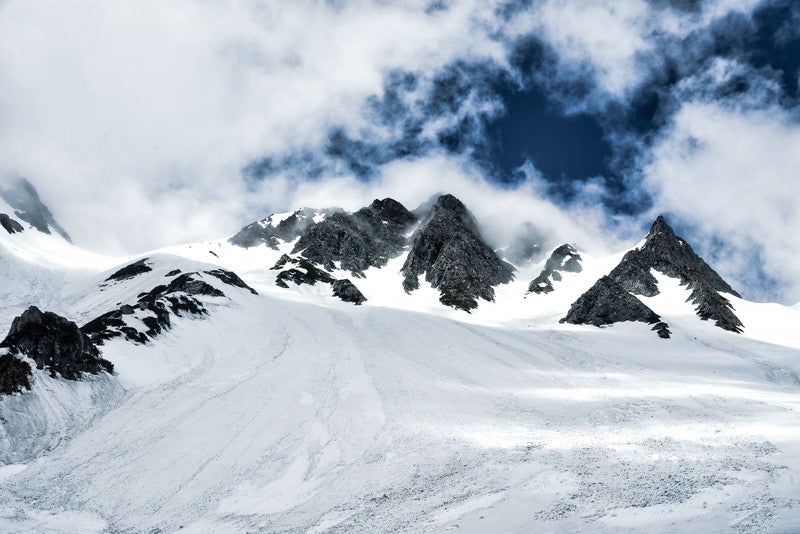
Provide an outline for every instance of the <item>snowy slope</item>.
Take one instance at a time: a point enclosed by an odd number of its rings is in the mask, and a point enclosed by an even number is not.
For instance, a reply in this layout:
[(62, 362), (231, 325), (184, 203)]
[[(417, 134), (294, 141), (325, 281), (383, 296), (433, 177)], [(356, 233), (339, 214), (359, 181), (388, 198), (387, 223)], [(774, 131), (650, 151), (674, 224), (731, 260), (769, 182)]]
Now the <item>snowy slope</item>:
[[(746, 330), (739, 336), (698, 320), (677, 282), (663, 276), (660, 295), (644, 300), (673, 326), (673, 339), (660, 340), (643, 324), (621, 324), (602, 329), (557, 323), (571, 303), (622, 257), (584, 258), (584, 272), (566, 274), (553, 294), (524, 296), (529, 282), (543, 267), (537, 264), (518, 272), (514, 282), (497, 287), (497, 299), (468, 314), (440, 306), (437, 292), (426, 286), (408, 296), (401, 290), (400, 257), (354, 281), (370, 300), (358, 307), (331, 297), (329, 286), (278, 288), (271, 267), (292, 246), (237, 248), (224, 240), (174, 247), (146, 255), (154, 270), (121, 283), (105, 284), (110, 273), (135, 258), (102, 258), (73, 247), (0, 234), (5, 299), (0, 330), (28, 304), (38, 304), (82, 323), (150, 289), (172, 269), (201, 271), (215, 264), (234, 271), (260, 293), (226, 290), (226, 297), (210, 299), (208, 317), (175, 319), (173, 329), (143, 346), (116, 339), (103, 345), (103, 356), (116, 364), (117, 376), (76, 383), (36, 376), (34, 391), (0, 399), (0, 446), (0, 532), (397, 532), (622, 532), (626, 531), (785, 532), (800, 531), (800, 335), (796, 331), (800, 310), (731, 298)], [(35, 447), (10, 437), (36, 435)], [(31, 432), (18, 430), (33, 420)]]
[[(665, 531), (689, 528), (754, 531), (767, 524), (798, 524), (796, 475), (800, 465), (798, 350), (751, 341), (701, 324), (692, 334), (659, 343), (645, 327), (623, 325), (604, 331), (583, 328), (543, 329), (489, 328), (418, 313), (343, 305), (326, 307), (256, 296), (249, 303), (217, 310), (213, 321), (185, 321), (163, 340), (139, 353), (147, 363), (153, 351), (170, 354), (177, 368), (171, 375), (155, 372), (147, 386), (130, 388), (130, 397), (64, 446), (54, 449), (2, 483), (2, 525), (6, 530), (59, 524), (69, 515), (112, 530), (243, 531), (438, 531), (457, 525), (476, 531), (574, 530), (615, 531), (627, 526)], [(131, 345), (112, 341), (103, 354), (115, 362), (130, 356)]]

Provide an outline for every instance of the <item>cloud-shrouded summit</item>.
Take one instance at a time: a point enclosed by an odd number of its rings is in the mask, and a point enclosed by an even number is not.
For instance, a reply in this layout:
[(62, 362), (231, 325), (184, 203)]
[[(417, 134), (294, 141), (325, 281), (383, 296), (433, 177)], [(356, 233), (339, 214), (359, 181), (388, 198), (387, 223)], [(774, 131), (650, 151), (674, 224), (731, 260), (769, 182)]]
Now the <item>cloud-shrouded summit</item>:
[(0, 176), (27, 177), (76, 243), (103, 251), (136, 252), (174, 243), (229, 235), (246, 223), (269, 214), (305, 206), (357, 209), (375, 198), (393, 197), (413, 208), (443, 190), (457, 195), (471, 207), (488, 242), (499, 248), (527, 236), (551, 236), (545, 250), (571, 239), (588, 248), (609, 249), (640, 232), (661, 212), (749, 298), (800, 301), (800, 245), (792, 229), (798, 226), (797, 152), (800, 6), (788, 0), (746, 0), (590, 2), (441, 1), (215, 2), (196, 1), (119, 3), (6, 0), (0, 9)]

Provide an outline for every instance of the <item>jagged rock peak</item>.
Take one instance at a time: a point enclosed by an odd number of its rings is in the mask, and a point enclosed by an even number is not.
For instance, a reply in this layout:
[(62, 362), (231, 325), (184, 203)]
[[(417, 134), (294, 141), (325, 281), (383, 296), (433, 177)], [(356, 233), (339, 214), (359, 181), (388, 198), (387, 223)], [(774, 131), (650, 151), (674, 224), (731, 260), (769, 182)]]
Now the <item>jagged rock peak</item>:
[(719, 293), (724, 292), (739, 296), (704, 260), (697, 255), (689, 244), (675, 233), (663, 216), (659, 216), (652, 225), (641, 247), (627, 252), (618, 265), (609, 273), (608, 278), (621, 288), (630, 294), (651, 297), (660, 293), (658, 282), (652, 271), (656, 271), (677, 280), (691, 291), (687, 300), (694, 304), (697, 315), (704, 320), (714, 320), (718, 327), (735, 332), (741, 332), (743, 325), (734, 312), (730, 301)]
[(560, 272), (572, 272), (576, 273), (582, 271), (582, 267), (581, 263), (582, 259), (576, 248), (569, 244), (563, 244), (554, 250), (546, 262), (543, 271), (529, 284), (528, 293), (549, 293), (554, 291), (553, 281), (560, 281), (561, 277)]
[(15, 211), (15, 215), (20, 219), (28, 223), (39, 231), (51, 235), (51, 228), (67, 241), (71, 242), (71, 238), (67, 233), (55, 220), (48, 207), (42, 202), (36, 189), (27, 179), (19, 177), (0, 186), (0, 195)]
[(376, 198), (368, 207), (363, 209), (370, 209), (383, 220), (401, 225), (406, 225), (416, 221), (416, 216), (398, 201), (388, 197), (381, 200)]
[(687, 242), (676, 234), (663, 216), (659, 215), (653, 224), (645, 239), (645, 243), (638, 249), (639, 261), (642, 265), (656, 270), (674, 278), (702, 278), (709, 287), (716, 291), (726, 292), (739, 297), (740, 295), (715, 271), (699, 256)]
[(662, 321), (660, 316), (608, 276), (603, 276), (573, 304), (565, 317), (559, 321), (563, 323), (593, 325), (598, 327), (628, 321), (642, 322), (653, 325), (653, 329), (661, 338), (670, 338), (670, 332), (667, 324)]
[[(8, 357), (23, 356), (33, 359), (37, 368), (47, 370), (52, 377), (60, 376), (69, 380), (79, 380), (85, 373), (96, 374), (103, 372), (113, 373), (113, 365), (101, 357), (98, 349), (89, 337), (82, 332), (75, 323), (52, 312), (43, 312), (34, 306), (31, 307), (14, 319), (8, 334), (0, 346), (8, 349)], [(21, 379), (24, 374), (23, 366), (16, 364), (12, 366)], [(20, 390), (24, 386), (27, 390), (30, 384), (25, 380), (16, 390)], [(4, 364), (8, 366), (13, 363), (6, 358)]]
[(404, 275), (403, 286), (407, 293), (419, 287), (419, 276), (425, 273), (425, 280), (440, 291), (440, 300), (443, 304), (467, 311), (476, 308), (478, 297), (491, 302), (494, 298), (494, 286), (512, 281), (514, 268), (500, 259), (494, 251), (484, 241), (472, 216), (462, 202), (452, 195), (446, 194), (438, 198), (425, 219), (413, 235), (411, 248), (401, 271)]
[(333, 213), (306, 229), (292, 250), (292, 254), (299, 254), (329, 270), (339, 268), (350, 272), (354, 277), (362, 277), (365, 270), (371, 267), (383, 267), (392, 258), (400, 254), (407, 244), (406, 233), (409, 226), (416, 221), (416, 217), (397, 201), (388, 198), (373, 201), (370, 205), (351, 214), (343, 212)]

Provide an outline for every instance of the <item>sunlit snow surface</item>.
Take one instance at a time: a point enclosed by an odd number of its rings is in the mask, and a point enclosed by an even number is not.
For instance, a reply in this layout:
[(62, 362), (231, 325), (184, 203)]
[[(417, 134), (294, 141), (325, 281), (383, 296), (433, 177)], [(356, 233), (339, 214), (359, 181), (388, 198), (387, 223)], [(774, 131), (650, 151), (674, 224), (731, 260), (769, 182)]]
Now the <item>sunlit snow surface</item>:
[[(75, 384), (37, 374), (33, 392), (0, 399), (0, 432), (29, 425), (24, 436), (0, 435), (5, 465), (0, 466), (0, 532), (687, 532), (800, 532), (800, 310), (730, 298), (746, 328), (743, 336), (726, 332), (696, 318), (678, 282), (659, 276), (662, 294), (645, 302), (671, 324), (673, 339), (661, 340), (644, 324), (623, 324), (603, 329), (557, 324), (572, 302), (620, 258), (585, 259), (583, 274), (565, 273), (552, 295), (524, 295), (542, 265), (519, 272), (515, 282), (498, 288), (496, 303), (483, 303), (471, 314), (443, 308), (427, 283), (409, 296), (401, 288), (402, 257), (360, 279), (349, 276), (369, 300), (359, 308), (336, 300), (327, 286), (278, 289), (271, 267), (283, 251), (262, 246), (246, 250), (215, 241), (172, 248), (148, 255), (155, 271), (99, 292), (99, 283), (128, 259), (101, 259), (68, 245), (47, 262), (31, 255), (49, 250), (0, 233), (4, 260), (1, 330), (28, 304), (38, 304), (82, 323), (147, 289), (172, 266), (195, 271), (213, 264), (234, 270), (260, 293), (231, 288), (209, 305), (209, 318), (176, 320), (173, 329), (145, 347), (114, 340), (103, 347), (103, 355), (117, 365), (118, 380), (99, 378)], [(46, 267), (26, 265), (28, 257)]]

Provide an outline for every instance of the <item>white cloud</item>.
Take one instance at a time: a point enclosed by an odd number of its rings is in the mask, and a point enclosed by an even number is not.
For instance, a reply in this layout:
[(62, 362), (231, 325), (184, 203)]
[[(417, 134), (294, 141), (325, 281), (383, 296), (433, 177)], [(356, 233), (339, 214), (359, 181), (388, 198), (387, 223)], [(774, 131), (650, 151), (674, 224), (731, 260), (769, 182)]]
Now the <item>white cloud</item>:
[(333, 124), (356, 130), (366, 126), (363, 107), (366, 96), (381, 94), (385, 73), (398, 67), (429, 74), (459, 57), (504, 62), (504, 47), (489, 36), (494, 31), (492, 2), (462, 1), (445, 11), (425, 14), (425, 2), (416, 1), (393, 4), (366, 1), (348, 2), (339, 7), (327, 2), (300, 0), (286, 3), (246, 1), (105, 2), (11, 1), (0, 3), (0, 159), (4, 170), (28, 175), (78, 242), (107, 249), (139, 249), (166, 242), (205, 237), (237, 224), (252, 201), (238, 170), (257, 156), (285, 154), (300, 147), (319, 147)]
[(790, 304), (800, 300), (800, 207), (800, 125), (792, 114), (780, 108), (740, 109), (713, 103), (685, 103), (675, 117), (673, 126), (659, 141), (645, 170), (646, 184), (655, 194), (657, 207), (674, 213), (698, 228), (698, 238), (721, 239), (726, 246), (718, 255), (720, 270), (748, 285), (751, 296), (764, 297), (759, 292), (758, 268), (750, 263), (755, 257), (763, 261), (764, 271), (786, 288), (781, 300)]
[[(541, 0), (506, 21), (496, 11), (502, 0), (466, 0), (448, 3), (446, 9), (428, 10), (428, 1), (353, 0), (348, 2), (244, 0), (143, 0), (133, 3), (95, 1), (5, 0), (0, 6), (0, 171), (27, 175), (76, 242), (105, 251), (140, 251), (165, 244), (225, 235), (260, 215), (301, 205), (359, 207), (376, 197), (393, 196), (412, 207), (434, 193), (449, 190), (465, 200), (497, 244), (527, 221), (552, 238), (590, 246), (611, 222), (598, 206), (604, 190), (599, 178), (584, 187), (574, 208), (564, 209), (544, 200), (542, 180), (534, 174), (513, 190), (489, 184), (483, 171), (463, 157), (432, 152), (427, 157), (391, 162), (378, 168), (376, 180), (364, 184), (339, 168), (313, 180), (279, 171), (260, 183), (247, 183), (240, 169), (255, 159), (310, 153), (319, 156), (332, 126), (364, 138), (390, 140), (399, 133), (373, 123), (365, 105), (368, 96), (381, 96), (388, 73), (400, 69), (418, 74), (423, 88), (442, 68), (458, 60), (508, 69), (508, 52), (516, 39), (534, 34), (552, 46), (557, 58), (556, 77), (588, 78), (596, 83), (595, 92), (582, 105), (600, 107), (609, 99), (626, 99), (660, 62), (660, 35), (681, 36), (708, 25), (732, 10), (749, 11), (758, 0), (718, 0), (707, 3), (699, 15), (655, 7), (646, 1)], [(753, 200), (761, 215), (748, 218), (741, 209), (725, 223), (715, 222), (704, 231), (730, 230), (762, 244), (775, 274), (787, 279), (797, 272), (792, 259), (780, 260), (782, 252), (799, 256), (792, 235), (772, 236), (779, 222), (799, 223), (779, 187), (790, 187), (781, 174), (797, 163), (786, 140), (797, 142), (791, 122), (778, 111), (731, 111), (709, 104), (684, 105), (670, 134), (662, 139), (647, 170), (648, 183), (664, 206), (690, 219), (693, 203), (720, 218), (725, 208), (747, 193), (751, 179), (744, 169), (765, 173), (758, 191), (768, 198)], [(496, 103), (470, 95), (452, 117), (426, 117), (423, 131), (433, 136), (444, 125), (456, 123), (463, 113), (497, 113)], [(718, 78), (738, 72), (732, 65), (718, 64)], [(405, 95), (416, 114), (420, 88)], [(737, 191), (737, 196), (719, 201), (719, 191)], [(736, 138), (736, 129), (747, 133), (748, 142)], [(597, 243), (601, 248), (612, 243), (604, 236)]]

